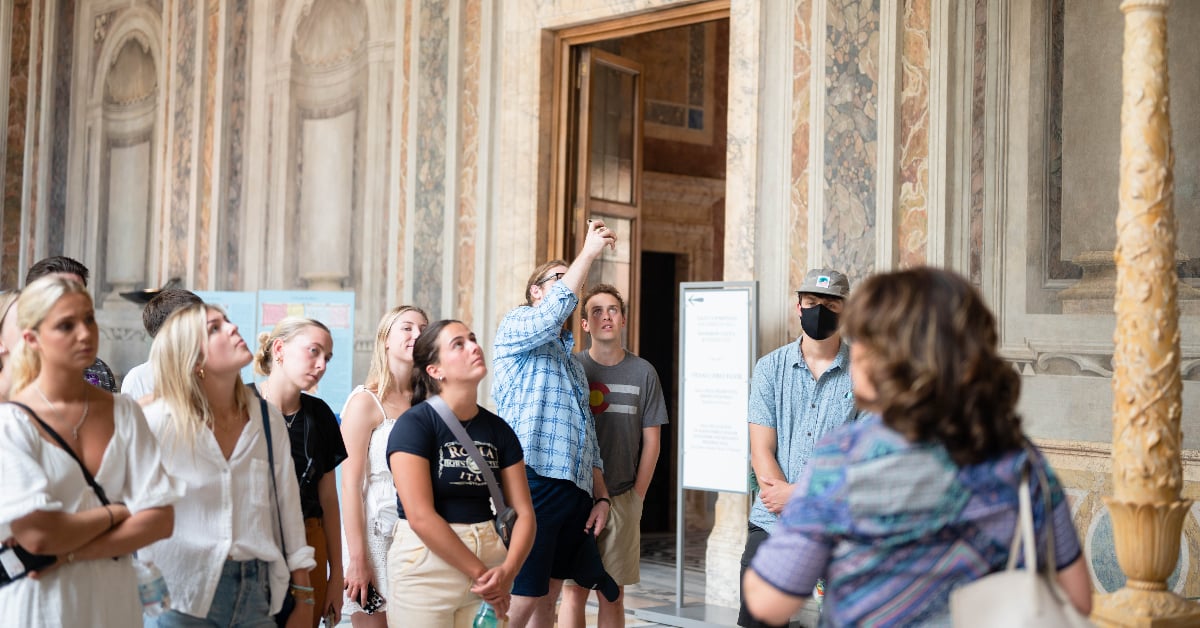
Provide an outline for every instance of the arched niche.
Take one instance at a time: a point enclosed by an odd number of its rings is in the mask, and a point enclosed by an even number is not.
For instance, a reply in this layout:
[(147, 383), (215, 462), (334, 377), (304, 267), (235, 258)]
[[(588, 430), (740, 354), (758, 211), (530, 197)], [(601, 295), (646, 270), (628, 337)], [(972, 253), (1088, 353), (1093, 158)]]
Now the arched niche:
[(282, 0), (272, 39), (277, 42), (265, 81), (269, 99), (270, 158), (265, 212), (247, 216), (248, 249), (245, 256), (248, 274), (258, 273), (253, 285), (277, 289), (345, 289), (357, 292), (357, 311), (373, 319), (383, 307), (388, 275), (388, 244), (396, 241), (389, 222), (391, 184), (389, 158), (394, 131), (391, 125), (397, 6), (390, 0)]
[(304, 283), (298, 287), (336, 291), (350, 285), (357, 260), (351, 242), (351, 227), (355, 216), (361, 213), (366, 133), (364, 104), (366, 92), (366, 48), (369, 20), (364, 6), (357, 0), (315, 0), (300, 19), (292, 39), (289, 90), (291, 105), (288, 204), (297, 255), (291, 256), (296, 265), (294, 276)]
[(118, 14), (95, 60), (86, 109), (87, 143), (83, 167), (86, 185), (74, 219), (84, 252), (84, 260), (91, 270), (97, 296), (116, 301), (119, 292), (158, 284), (154, 271), (159, 259), (158, 236), (160, 221), (162, 130), (165, 74), (162, 59), (160, 18), (146, 7), (136, 6)]

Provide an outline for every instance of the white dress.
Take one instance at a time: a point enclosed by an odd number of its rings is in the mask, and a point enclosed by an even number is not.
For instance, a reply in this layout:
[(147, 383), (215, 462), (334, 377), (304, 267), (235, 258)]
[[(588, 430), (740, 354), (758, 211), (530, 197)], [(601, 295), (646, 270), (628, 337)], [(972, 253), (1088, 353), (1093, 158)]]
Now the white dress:
[[(388, 417), (378, 397), (360, 385), (353, 390), (347, 401), (359, 392), (369, 395), (378, 407), (383, 419), (370, 435), (368, 451), (368, 467), (363, 489), (366, 532), (366, 543), (377, 590), (386, 601), (387, 596), (386, 555), (392, 540), (394, 524), (398, 517), (397, 500), (393, 479), (387, 464), (386, 456), (387, 442), (397, 417)], [(350, 615), (364, 611), (358, 603), (347, 596), (344, 600), (344, 613)], [(349, 552), (343, 525), (342, 536), (343, 566), (349, 563)], [(377, 612), (384, 612), (387, 607), (386, 603)]]
[[(25, 577), (0, 589), (0, 626), (45, 627), (76, 626), (125, 627), (142, 625), (142, 609), (130, 555), (114, 560), (105, 558), (61, 565), (38, 580)], [(0, 538), (10, 538), (12, 522), (34, 511), (78, 512), (103, 505), (87, 483), (76, 461), (64, 450), (41, 437), (32, 419), (14, 404), (0, 404), (0, 496)], [(176, 503), (183, 488), (163, 470), (157, 443), (135, 401), (120, 395), (113, 395), (114, 432), (95, 477), (111, 502), (123, 502), (132, 513)]]

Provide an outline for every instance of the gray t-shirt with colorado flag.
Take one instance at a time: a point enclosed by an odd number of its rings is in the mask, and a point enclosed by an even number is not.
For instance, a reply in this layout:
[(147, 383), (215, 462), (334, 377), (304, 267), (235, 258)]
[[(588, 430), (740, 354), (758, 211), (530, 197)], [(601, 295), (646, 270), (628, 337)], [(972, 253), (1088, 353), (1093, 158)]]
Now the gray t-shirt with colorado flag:
[(589, 402), (596, 424), (596, 431), (601, 457), (604, 463), (604, 479), (610, 495), (615, 496), (630, 490), (635, 483), (643, 429), (668, 423), (667, 408), (656, 371), (649, 362), (627, 351), (623, 360), (614, 366), (607, 366), (597, 363), (585, 351), (574, 354), (586, 372), (589, 385)]

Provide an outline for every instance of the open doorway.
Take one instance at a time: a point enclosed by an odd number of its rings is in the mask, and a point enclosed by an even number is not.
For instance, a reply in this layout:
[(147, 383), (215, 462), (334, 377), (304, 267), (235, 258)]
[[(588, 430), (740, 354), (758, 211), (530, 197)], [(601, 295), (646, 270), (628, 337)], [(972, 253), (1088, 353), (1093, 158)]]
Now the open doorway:
[[(723, 271), (727, 100), (729, 44), (728, 3), (716, 0), (558, 32), (556, 38), (551, 214), (548, 218), (549, 253), (571, 260), (579, 250), (588, 218), (598, 216), (617, 224), (626, 243), (594, 265), (589, 284), (601, 280), (618, 286), (628, 297), (628, 348), (652, 363), (660, 376), (672, 423), (662, 429), (663, 448), (643, 509), (642, 527), (648, 538), (674, 536), (677, 480), (678, 298), (680, 281), (720, 281)], [(690, 540), (703, 541), (712, 525), (715, 494), (687, 492), (683, 510)], [(577, 350), (586, 348), (586, 338), (577, 332)]]

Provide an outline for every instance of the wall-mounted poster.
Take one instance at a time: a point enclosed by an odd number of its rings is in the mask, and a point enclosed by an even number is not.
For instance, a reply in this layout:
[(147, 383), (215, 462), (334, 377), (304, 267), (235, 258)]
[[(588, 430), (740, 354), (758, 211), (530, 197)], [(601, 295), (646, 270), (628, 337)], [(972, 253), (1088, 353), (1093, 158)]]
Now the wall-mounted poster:
[(309, 392), (323, 399), (336, 413), (340, 412), (352, 388), (355, 296), (352, 292), (288, 291), (259, 291), (257, 306), (257, 329), (259, 333), (271, 331), (278, 321), (288, 316), (311, 318), (321, 322), (329, 328), (333, 341), (333, 359), (328, 363), (326, 373), (315, 390)]

